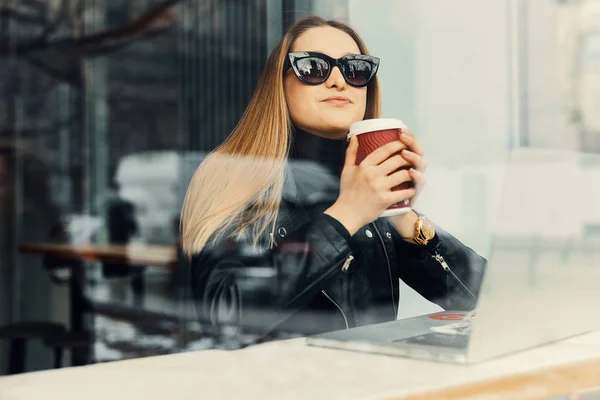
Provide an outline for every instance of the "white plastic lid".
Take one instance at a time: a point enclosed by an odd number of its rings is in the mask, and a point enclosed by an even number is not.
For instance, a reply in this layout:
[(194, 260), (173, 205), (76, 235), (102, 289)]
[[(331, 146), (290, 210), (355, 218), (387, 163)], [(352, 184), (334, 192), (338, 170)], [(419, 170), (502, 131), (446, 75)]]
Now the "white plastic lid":
[(350, 131), (347, 136), (349, 140), (352, 136), (370, 132), (385, 130), (390, 129), (406, 129), (407, 127), (402, 121), (398, 119), (386, 118), (381, 118), (377, 119), (369, 119), (356, 122), (350, 125)]

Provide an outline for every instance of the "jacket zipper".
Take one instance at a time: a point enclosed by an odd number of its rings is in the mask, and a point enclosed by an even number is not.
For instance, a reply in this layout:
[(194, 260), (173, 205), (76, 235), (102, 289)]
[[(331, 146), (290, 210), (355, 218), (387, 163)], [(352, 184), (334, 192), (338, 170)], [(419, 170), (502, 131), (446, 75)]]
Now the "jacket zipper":
[[(330, 297), (323, 289), (322, 292), (339, 310), (342, 314), (346, 327), (346, 329), (349, 329), (349, 326), (347, 317), (344, 311), (338, 303), (334, 301), (332, 297)], [(349, 255), (344, 262), (342, 266), (342, 271), (346, 271), (348, 270), (350, 265), (354, 259), (354, 255)]]
[(352, 261), (354, 260), (354, 256), (350, 255), (345, 261), (341, 268), (344, 272), (348, 270)]
[(397, 318), (398, 313), (395, 300), (394, 285), (391, 270), (391, 266), (388, 254), (386, 248), (385, 243), (375, 223), (373, 223), (374, 230), (375, 230), (381, 242), (387, 263), (389, 275), (392, 294), (392, 302), (394, 310), (394, 319), (398, 319)]
[(454, 278), (464, 289), (472, 298), (476, 300), (477, 298), (473, 293), (463, 282), (452, 270), (443, 257), (440, 253), (436, 251), (431, 257), (437, 261), (442, 267), (445, 271), (454, 277)]
[(349, 326), (347, 318), (345, 313), (341, 307), (323, 290), (322, 289), (322, 293), (339, 309), (342, 314), (346, 327), (346, 329), (349, 329)]

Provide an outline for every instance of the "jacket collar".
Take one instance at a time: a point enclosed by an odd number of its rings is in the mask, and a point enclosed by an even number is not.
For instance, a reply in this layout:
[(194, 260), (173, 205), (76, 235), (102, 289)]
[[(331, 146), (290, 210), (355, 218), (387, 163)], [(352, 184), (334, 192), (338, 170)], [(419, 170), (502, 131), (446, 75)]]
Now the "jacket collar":
[(333, 203), (337, 198), (339, 194), (339, 178), (334, 175), (328, 168), (314, 161), (296, 160), (288, 160), (285, 167), (284, 176), (283, 199), (299, 206), (309, 206), (317, 203), (328, 202)]

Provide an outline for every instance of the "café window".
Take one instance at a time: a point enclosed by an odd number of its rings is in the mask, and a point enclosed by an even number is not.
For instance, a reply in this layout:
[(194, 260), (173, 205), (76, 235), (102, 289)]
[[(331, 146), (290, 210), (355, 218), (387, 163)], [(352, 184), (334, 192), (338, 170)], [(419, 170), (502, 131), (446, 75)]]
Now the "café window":
[[(24, 320), (52, 321), (81, 335), (76, 339), (86, 343), (64, 356), (63, 363), (81, 364), (214, 346), (201, 335), (189, 297), (187, 275), (179, 267), (178, 222), (183, 194), (192, 172), (205, 155), (225, 139), (241, 116), (253, 92), (268, 54), (287, 26), (301, 16), (316, 12), (328, 17), (343, 13), (343, 2), (329, 5), (309, 1), (239, 0), (87, 0), (47, 2), (34, 0), (25, 2), (0, 2), (0, 144), (16, 149), (11, 197), (10, 230), (2, 233), (2, 263), (9, 266), (0, 275), (0, 326)], [(35, 346), (25, 369), (49, 368), (53, 363), (51, 353)], [(6, 352), (0, 347), (0, 359), (5, 361)], [(29, 214), (18, 211), (24, 209), (36, 211)]]

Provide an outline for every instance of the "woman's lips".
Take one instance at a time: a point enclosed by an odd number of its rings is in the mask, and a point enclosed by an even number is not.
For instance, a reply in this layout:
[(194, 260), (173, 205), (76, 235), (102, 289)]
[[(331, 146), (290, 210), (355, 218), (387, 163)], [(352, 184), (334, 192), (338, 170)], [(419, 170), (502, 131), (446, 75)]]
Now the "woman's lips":
[(338, 105), (350, 104), (351, 102), (349, 98), (338, 96), (333, 96), (328, 98), (323, 101), (324, 102), (329, 104)]

